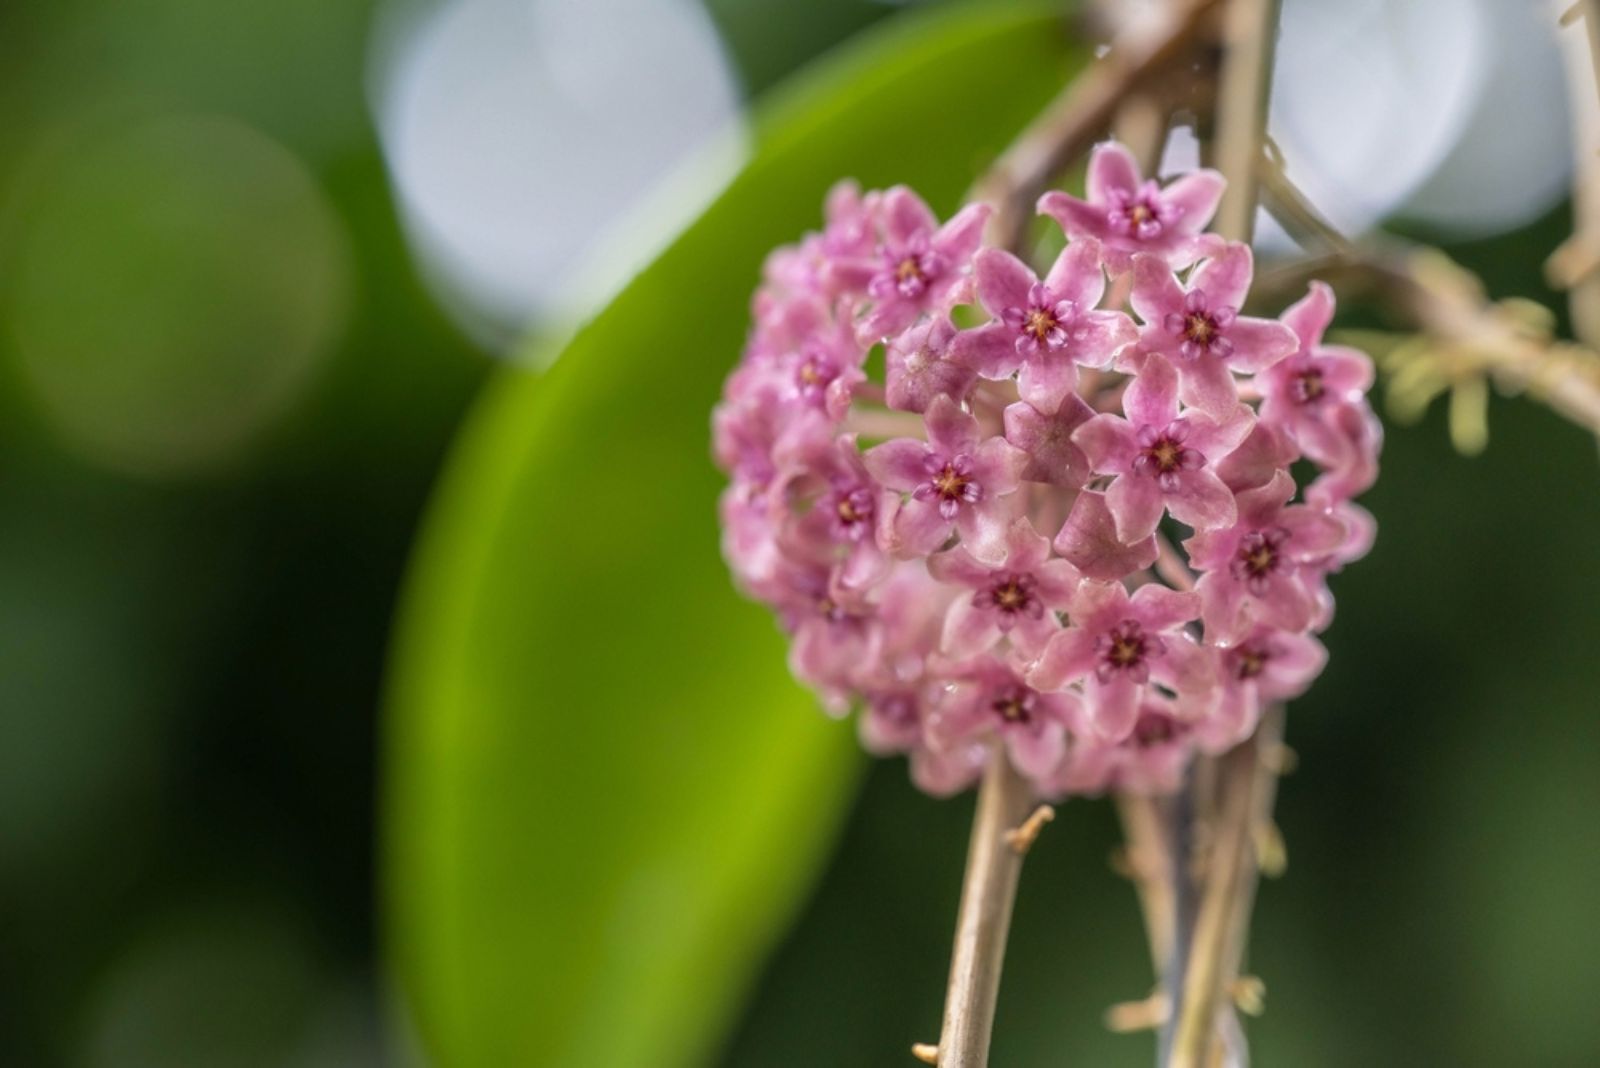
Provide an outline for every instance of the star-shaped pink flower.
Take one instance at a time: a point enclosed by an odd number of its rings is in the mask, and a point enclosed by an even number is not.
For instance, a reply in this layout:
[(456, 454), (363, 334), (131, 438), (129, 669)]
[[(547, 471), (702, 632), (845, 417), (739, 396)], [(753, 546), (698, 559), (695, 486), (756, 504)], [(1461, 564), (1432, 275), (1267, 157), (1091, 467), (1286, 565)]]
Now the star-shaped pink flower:
[(947, 676), (953, 682), (929, 718), (928, 727), (930, 763), (943, 763), (958, 775), (975, 776), (967, 750), (974, 740), (997, 738), (1003, 742), (1014, 765), (1024, 774), (1041, 780), (1053, 774), (1067, 754), (1070, 733), (1082, 722), (1081, 703), (1075, 694), (1039, 691), (1027, 684), (1016, 671), (994, 657), (984, 656), (951, 666)]
[(1258, 372), (1291, 355), (1298, 345), (1293, 332), (1281, 322), (1237, 315), (1252, 278), (1252, 258), (1248, 246), (1230, 242), (1197, 266), (1184, 287), (1163, 260), (1153, 256), (1135, 257), (1131, 305), (1144, 323), (1138, 344), (1128, 354), (1158, 352), (1170, 357), (1181, 378), (1180, 396), (1185, 402), (1220, 417), (1239, 403), (1232, 371)]
[(939, 548), (954, 530), (959, 531), (967, 550), (980, 560), (999, 562), (1005, 551), (1003, 536), (1014, 511), (1010, 496), (1016, 493), (1028, 456), (1000, 437), (983, 438), (977, 420), (945, 395), (933, 400), (923, 418), (929, 440), (895, 439), (869, 450), (864, 457), (867, 468), (883, 485), (912, 494), (901, 506), (893, 523), (890, 549), (898, 555), (926, 554)]
[(1238, 521), (1227, 529), (1196, 534), (1184, 543), (1192, 565), (1203, 573), (1195, 589), (1202, 599), (1207, 641), (1222, 644), (1238, 640), (1255, 622), (1297, 632), (1310, 626), (1317, 613), (1316, 583), (1320, 582), (1322, 565), (1347, 537), (1345, 527), (1329, 513), (1311, 506), (1288, 504), (1296, 489), (1289, 472), (1280, 472), (1267, 485), (1237, 494)]
[(953, 357), (952, 342), (958, 332), (947, 315), (939, 315), (906, 331), (890, 340), (885, 349), (886, 384), (886, 403), (891, 409), (923, 413), (936, 396), (946, 396), (960, 403), (965, 399), (977, 379), (976, 371)]
[(1105, 492), (1120, 541), (1133, 543), (1154, 533), (1164, 511), (1198, 531), (1230, 526), (1235, 520), (1234, 495), (1215, 472), (1214, 465), (1239, 445), (1251, 428), (1253, 417), (1248, 406), (1238, 405), (1222, 420), (1194, 411), (1179, 412), (1177, 374), (1165, 358), (1152, 354), (1124, 393), (1123, 404), (1127, 419), (1106, 412), (1089, 419), (1072, 437), (1084, 451), (1094, 472), (1116, 476)]
[(1049, 540), (1036, 532), (1026, 518), (1017, 518), (1007, 532), (1005, 556), (998, 566), (984, 563), (959, 547), (929, 557), (928, 571), (940, 581), (973, 591), (970, 597), (958, 597), (951, 606), (943, 627), (942, 646), (945, 654), (963, 659), (992, 649), (1004, 636), (1009, 638), (1014, 649), (1027, 656), (1036, 656), (1059, 627), (1055, 609), (1064, 608), (1082, 579), (1076, 569), (1064, 559), (1051, 559)]
[(1023, 392), (1057, 394), (1074, 388), (1077, 364), (1104, 368), (1137, 334), (1132, 321), (1121, 312), (1096, 310), (1106, 287), (1099, 242), (1081, 239), (1063, 250), (1042, 282), (1014, 254), (998, 249), (985, 249), (974, 259), (974, 281), (978, 300), (995, 321), (959, 334), (953, 344), (958, 357), (988, 379), (1004, 379), (1020, 369)]
[(1027, 675), (1029, 684), (1042, 691), (1058, 691), (1082, 679), (1085, 689), (1089, 722), (1096, 735), (1113, 742), (1128, 738), (1136, 724), (1138, 707), (1154, 681), (1181, 695), (1198, 695), (1209, 690), (1214, 668), (1209, 655), (1183, 631), (1184, 624), (1200, 616), (1200, 598), (1192, 592), (1180, 592), (1155, 584), (1143, 586), (1131, 597), (1120, 583), (1087, 582), (1082, 583), (1068, 607), (1070, 626), (1054, 637)]
[(1096, 237), (1105, 247), (1105, 262), (1115, 274), (1128, 270), (1133, 255), (1143, 253), (1157, 255), (1172, 268), (1180, 269), (1193, 263), (1202, 250), (1201, 232), (1214, 214), (1226, 183), (1218, 172), (1205, 168), (1178, 178), (1163, 188), (1155, 180), (1142, 180), (1138, 164), (1129, 150), (1117, 143), (1109, 142), (1095, 146), (1088, 166), (1085, 201), (1057, 191), (1044, 194), (1038, 202), (1038, 211), (1055, 219), (1070, 237)]
[(982, 204), (968, 205), (942, 226), (922, 199), (905, 187), (894, 187), (884, 195), (882, 207), (883, 242), (879, 250), (879, 267), (867, 283), (867, 291), (876, 303), (860, 326), (861, 337), (873, 343), (910, 326), (925, 312), (945, 311), (959, 300), (970, 280), (968, 270), (973, 253), (977, 250), (990, 209)]

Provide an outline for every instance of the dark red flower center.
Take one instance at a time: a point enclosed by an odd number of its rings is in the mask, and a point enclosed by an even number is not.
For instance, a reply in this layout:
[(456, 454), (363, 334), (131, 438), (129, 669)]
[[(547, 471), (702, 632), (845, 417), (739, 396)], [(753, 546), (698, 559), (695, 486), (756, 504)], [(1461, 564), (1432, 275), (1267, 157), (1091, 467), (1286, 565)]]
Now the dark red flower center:
[(1023, 332), (1029, 334), (1039, 341), (1044, 342), (1052, 330), (1056, 329), (1060, 324), (1052, 310), (1046, 308), (1034, 307), (1027, 312), (1023, 326)]
[(939, 497), (944, 500), (957, 501), (964, 499), (965, 491), (971, 480), (956, 470), (953, 465), (947, 463), (932, 479), (933, 488)]
[(1025, 724), (1031, 721), (1036, 697), (1033, 691), (1021, 686), (1009, 686), (995, 694), (991, 702), (991, 709), (1003, 722), (1011, 724)]
[(1296, 402), (1303, 404), (1314, 402), (1325, 394), (1322, 372), (1314, 368), (1308, 368), (1291, 378), (1291, 394)]

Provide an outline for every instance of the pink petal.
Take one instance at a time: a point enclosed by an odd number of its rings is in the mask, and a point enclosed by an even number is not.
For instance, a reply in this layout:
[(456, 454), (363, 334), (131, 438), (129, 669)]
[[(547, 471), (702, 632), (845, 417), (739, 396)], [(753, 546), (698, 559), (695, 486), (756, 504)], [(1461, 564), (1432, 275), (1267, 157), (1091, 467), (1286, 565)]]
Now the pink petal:
[(1159, 554), (1153, 537), (1128, 545), (1117, 539), (1114, 519), (1103, 494), (1084, 490), (1079, 494), (1065, 523), (1053, 542), (1056, 551), (1091, 580), (1114, 581), (1153, 564)]
[(1064, 405), (1064, 412), (1047, 416), (1025, 401), (1006, 407), (1003, 416), (1006, 439), (1028, 454), (1029, 460), (1021, 475), (1024, 480), (1050, 483), (1076, 488), (1082, 486), (1088, 477), (1088, 462), (1082, 451), (1070, 440), (1074, 429), (1089, 417), (1090, 408), (1073, 393)]
[(1202, 230), (1213, 217), (1227, 183), (1219, 172), (1209, 169), (1201, 169), (1177, 178), (1162, 191), (1162, 201), (1181, 210), (1182, 214), (1173, 224), (1172, 229), (1183, 234), (1196, 234)]
[(1043, 653), (1027, 674), (1027, 684), (1039, 691), (1056, 691), (1092, 672), (1097, 657), (1095, 635), (1080, 628), (1068, 628), (1052, 638)]
[(933, 247), (950, 259), (953, 268), (959, 266), (972, 255), (981, 242), (983, 230), (992, 211), (988, 204), (974, 203), (964, 207), (937, 231), (933, 239)]
[(1119, 142), (1107, 141), (1096, 145), (1092, 151), (1087, 170), (1086, 191), (1088, 200), (1097, 205), (1108, 204), (1113, 191), (1128, 193), (1136, 192), (1141, 184), (1140, 168), (1131, 151)]
[(1127, 315), (1119, 311), (1090, 311), (1082, 313), (1070, 328), (1071, 340), (1066, 350), (1074, 361), (1085, 366), (1104, 368), (1110, 366), (1123, 351), (1137, 340), (1140, 331)]
[(1163, 496), (1154, 477), (1129, 473), (1118, 476), (1106, 490), (1106, 502), (1115, 521), (1118, 540), (1126, 543), (1135, 542), (1152, 536), (1158, 525), (1165, 506)]
[(941, 582), (976, 589), (986, 586), (991, 580), (993, 568), (978, 562), (969, 553), (959, 548), (937, 553), (927, 558), (928, 573)]
[(1234, 495), (1218, 476), (1208, 470), (1182, 472), (1178, 477), (1179, 489), (1166, 495), (1166, 508), (1174, 518), (1196, 530), (1214, 530), (1232, 526), (1237, 519)]
[(952, 522), (941, 515), (937, 501), (912, 499), (905, 502), (897, 512), (893, 524), (893, 539), (889, 550), (899, 557), (929, 554), (941, 547), (951, 532)]
[[(1022, 362), (1018, 383), (1019, 394), (1025, 398), (1042, 398), (1063, 397), (1076, 391), (1078, 379), (1077, 365), (1061, 353), (1040, 357), (1030, 358)], [(1043, 406), (1047, 408), (1054, 406), (1046, 400)]]
[(1103, 683), (1091, 675), (1088, 687), (1088, 707), (1091, 725), (1097, 736), (1109, 742), (1120, 742), (1129, 737), (1136, 725), (1141, 686), (1119, 675), (1109, 683)]
[(1117, 474), (1130, 470), (1138, 448), (1134, 427), (1126, 420), (1109, 413), (1101, 413), (1090, 418), (1072, 434), (1072, 442), (1082, 449), (1092, 470), (1100, 473)]
[(964, 658), (985, 652), (998, 642), (1001, 635), (995, 611), (976, 608), (967, 596), (953, 602), (946, 617), (941, 640), (942, 649), (950, 656)]
[(1092, 309), (1098, 305), (1104, 293), (1103, 249), (1099, 241), (1089, 235), (1075, 238), (1059, 255), (1045, 277), (1044, 283), (1058, 299), (1071, 301), (1081, 310)]
[(1015, 256), (1005, 250), (986, 248), (979, 252), (974, 259), (974, 277), (977, 296), (984, 308), (997, 318), (1012, 308), (1027, 309), (1029, 302), (1029, 290), (1038, 281), (1033, 272)]
[(869, 473), (884, 485), (897, 490), (910, 491), (927, 478), (927, 464), (930, 452), (926, 443), (912, 439), (895, 439), (869, 449), (863, 456), (863, 461)]
[(1179, 375), (1169, 361), (1158, 355), (1153, 355), (1144, 362), (1143, 367), (1126, 389), (1123, 399), (1123, 408), (1133, 426), (1165, 427), (1178, 416)]
[(1181, 314), (1184, 309), (1184, 292), (1167, 262), (1160, 257), (1148, 254), (1140, 254), (1133, 257), (1133, 285), (1129, 301), (1142, 322), (1161, 329), (1168, 314)]
[(1183, 401), (1217, 417), (1225, 417), (1239, 402), (1234, 378), (1226, 363), (1212, 356), (1201, 356), (1195, 359), (1179, 360), (1178, 371), (1181, 379), (1180, 394)]
[(1194, 592), (1179, 591), (1156, 583), (1152, 583), (1140, 587), (1132, 596), (1131, 603), (1135, 616), (1148, 630), (1157, 631), (1168, 630), (1178, 625), (1198, 618), (1201, 611), (1201, 598)]
[(1249, 246), (1238, 242), (1228, 242), (1210, 258), (1202, 262), (1195, 270), (1188, 287), (1191, 291), (1198, 290), (1205, 292), (1210, 307), (1226, 306), (1236, 310), (1242, 306), (1248, 294), (1253, 272), (1252, 254)]
[(1007, 378), (1015, 372), (1022, 361), (1016, 347), (1017, 332), (1006, 324), (997, 322), (957, 333), (951, 343), (950, 357), (985, 378), (997, 380)]
[(948, 397), (942, 396), (934, 399), (925, 413), (924, 420), (930, 443), (947, 457), (972, 453), (978, 445), (980, 433), (977, 421), (971, 414), (964, 412), (956, 402)]
[(1058, 190), (1043, 194), (1037, 203), (1037, 211), (1052, 218), (1059, 223), (1066, 234), (1074, 238), (1092, 237), (1104, 239), (1108, 229), (1106, 208), (1082, 201)]
[(1004, 732), (1008, 753), (1014, 766), (1026, 776), (1040, 780), (1051, 775), (1065, 758), (1067, 746), (1064, 728), (1058, 723), (1046, 721), (1023, 729), (1010, 729)]
[(1239, 446), (1214, 466), (1218, 474), (1229, 487), (1237, 492), (1265, 485), (1281, 469), (1285, 468), (1297, 458), (1298, 454), (1292, 442), (1280, 431), (1267, 423), (1257, 422)]
[(1332, 289), (1323, 282), (1314, 281), (1310, 283), (1307, 295), (1284, 311), (1280, 320), (1293, 331), (1298, 340), (1300, 351), (1309, 351), (1319, 344), (1334, 315), (1335, 301)]
[(1239, 317), (1228, 328), (1225, 335), (1234, 347), (1227, 360), (1233, 367), (1248, 371), (1260, 371), (1292, 355), (1298, 343), (1293, 331), (1281, 322), (1250, 317)]
[(931, 236), (938, 226), (937, 218), (922, 199), (905, 186), (897, 186), (888, 191), (884, 199), (884, 214), (885, 228), (891, 243), (902, 247), (920, 232)]

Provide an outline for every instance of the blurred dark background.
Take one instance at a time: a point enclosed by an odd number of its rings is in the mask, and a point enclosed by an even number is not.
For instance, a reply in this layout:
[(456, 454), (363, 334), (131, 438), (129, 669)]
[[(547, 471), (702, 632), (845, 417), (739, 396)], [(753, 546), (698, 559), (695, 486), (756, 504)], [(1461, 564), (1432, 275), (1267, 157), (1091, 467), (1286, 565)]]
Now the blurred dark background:
[[(254, 6), (185, 0), (66, 0), (0, 6), (0, 1066), (319, 1066), (412, 1063), (404, 1026), (386, 1014), (374, 907), (375, 739), (390, 619), (416, 525), (456, 426), (508, 336), (557, 324), (569, 261), (499, 268), (430, 208), (438, 174), (407, 179), (406, 148), (377, 134), (396, 93), (374, 56), (428, 5), (301, 0)], [(1383, 480), (1365, 501), (1382, 522), (1375, 554), (1340, 578), (1330, 669), (1289, 720), (1301, 763), (1279, 803), (1291, 869), (1262, 890), (1251, 960), (1268, 985), (1269, 1014), (1251, 1027), (1261, 1064), (1593, 1064), (1600, 1059), (1600, 936), (1593, 921), (1600, 870), (1600, 727), (1594, 713), (1600, 560), (1592, 545), (1600, 489), (1594, 440), (1524, 400), (1495, 401), (1488, 452), (1470, 460), (1453, 453), (1438, 410), (1417, 427), (1391, 427)], [(928, 801), (893, 763), (875, 767), (822, 888), (767, 970), (722, 1062), (728, 1066), (902, 1064), (908, 1042), (935, 1038), (971, 801)], [(1145, 1064), (1147, 1040), (1106, 1034), (1099, 1013), (1150, 988), (1133, 894), (1103, 863), (1117, 840), (1109, 805), (1074, 802), (1050, 829), (1026, 871), (997, 1032), (998, 1064)], [(898, 8), (843, 0), (711, 0), (734, 108), (817, 54)], [(1506, 208), (1498, 235), (1467, 240), (1449, 212), (1409, 212), (1399, 192), (1387, 204), (1483, 274), (1494, 293), (1544, 299), (1539, 264), (1571, 228), (1561, 203)]]

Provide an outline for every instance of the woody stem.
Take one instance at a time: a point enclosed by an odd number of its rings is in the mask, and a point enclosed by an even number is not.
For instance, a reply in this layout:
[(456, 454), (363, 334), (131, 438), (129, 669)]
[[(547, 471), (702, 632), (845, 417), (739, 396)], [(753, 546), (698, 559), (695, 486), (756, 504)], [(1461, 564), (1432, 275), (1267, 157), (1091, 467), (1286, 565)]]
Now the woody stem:
[(1032, 796), (1026, 782), (1012, 766), (1003, 745), (995, 744), (979, 789), (959, 912), (937, 1059), (938, 1068), (983, 1068), (987, 1063), (999, 983), (1017, 883), (1024, 855), (1008, 841), (1008, 833), (1025, 821)]

